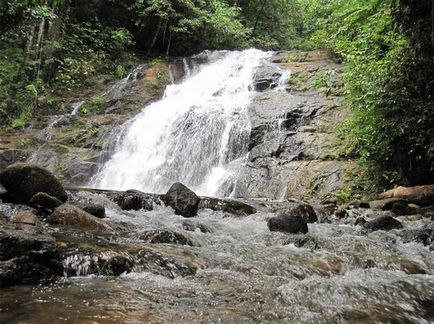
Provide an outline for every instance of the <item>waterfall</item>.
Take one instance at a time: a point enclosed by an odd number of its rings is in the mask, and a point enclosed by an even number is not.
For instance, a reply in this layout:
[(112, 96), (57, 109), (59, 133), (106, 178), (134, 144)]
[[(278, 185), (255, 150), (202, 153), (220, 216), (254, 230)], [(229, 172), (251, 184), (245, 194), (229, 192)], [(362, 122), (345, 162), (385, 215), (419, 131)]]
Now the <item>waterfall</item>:
[(173, 183), (178, 181), (183, 183), (202, 195), (221, 196), (229, 196), (236, 191), (237, 181), (237, 171), (244, 162), (247, 155), (248, 140), (250, 135), (250, 125), (247, 108), (252, 96), (251, 86), (255, 71), (261, 62), (272, 54), (253, 49), (231, 52), (224, 51), (206, 52), (200, 54), (200, 62), (205, 55), (207, 63), (190, 67), (185, 63), (186, 76), (181, 83), (168, 86), (162, 99), (143, 108), (142, 112), (123, 126), (122, 136), (112, 157), (93, 179), (91, 185), (98, 188), (125, 190), (136, 189), (148, 192), (165, 192)]

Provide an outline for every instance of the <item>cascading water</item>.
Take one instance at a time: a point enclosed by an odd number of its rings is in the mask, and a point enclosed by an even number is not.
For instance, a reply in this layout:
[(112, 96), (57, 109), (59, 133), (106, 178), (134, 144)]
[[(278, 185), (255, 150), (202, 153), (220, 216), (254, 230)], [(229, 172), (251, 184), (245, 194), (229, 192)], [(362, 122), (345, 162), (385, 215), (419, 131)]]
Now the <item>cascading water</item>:
[(168, 86), (163, 99), (146, 107), (136, 118), (125, 125), (124, 135), (120, 141), (116, 152), (92, 182), (93, 187), (109, 189), (138, 189), (148, 192), (165, 192), (173, 182), (179, 181), (190, 187), (200, 194), (207, 195), (229, 196), (236, 191), (236, 173), (247, 153), (247, 146), (250, 129), (247, 107), (250, 101), (252, 92), (250, 88), (256, 67), (271, 54), (254, 49), (250, 49), (239, 52), (228, 52), (222, 51), (206, 53), (208, 63), (187, 70), (184, 82)]

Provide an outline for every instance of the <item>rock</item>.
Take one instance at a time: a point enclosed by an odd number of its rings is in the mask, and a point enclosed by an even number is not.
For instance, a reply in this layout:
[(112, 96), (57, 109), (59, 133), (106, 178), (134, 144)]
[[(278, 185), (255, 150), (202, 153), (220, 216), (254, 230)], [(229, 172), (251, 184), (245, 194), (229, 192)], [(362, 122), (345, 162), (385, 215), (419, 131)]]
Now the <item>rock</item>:
[(212, 230), (208, 227), (200, 223), (198, 223), (196, 224), (190, 221), (184, 221), (182, 224), (183, 229), (187, 231), (191, 231), (193, 232), (197, 230), (198, 229), (203, 233), (212, 233)]
[(84, 229), (93, 230), (106, 230), (111, 228), (107, 224), (98, 218), (94, 216), (75, 206), (68, 204), (64, 204), (57, 208), (52, 214), (47, 217), (47, 222), (54, 225), (64, 225), (76, 227)]
[(40, 222), (36, 215), (31, 211), (29, 210), (20, 210), (19, 212), (12, 217), (10, 221), (14, 223), (18, 223), (28, 225), (35, 226), (39, 226)]
[(423, 216), (419, 214), (415, 214), (413, 215), (403, 216), (399, 216), (403, 218), (403, 220), (410, 221), (415, 221), (422, 220), (423, 218)]
[(186, 217), (193, 217), (197, 215), (198, 207), (200, 200), (198, 196), (192, 191), (181, 183), (174, 183), (163, 197), (163, 200), (166, 205), (171, 207), (175, 210), (175, 214), (180, 215)]
[(433, 221), (434, 219), (434, 205), (430, 206), (429, 206), (421, 208), (419, 211), (424, 217), (431, 218)]
[(348, 217), (348, 213), (347, 210), (343, 209), (339, 209), (334, 212), (336, 213), (334, 213), (337, 218), (342, 219)]
[(206, 208), (217, 211), (221, 211), (229, 213), (238, 216), (244, 216), (253, 214), (257, 212), (255, 208), (251, 206), (240, 201), (228, 199), (223, 199), (206, 197), (202, 197), (199, 202), (198, 209), (206, 209)]
[(300, 232), (304, 234), (308, 233), (308, 228), (306, 220), (300, 215), (291, 215), (286, 214), (270, 218), (267, 224), (270, 231), (274, 231), (290, 233), (298, 233)]
[(407, 215), (411, 215), (416, 213), (418, 211), (414, 208), (412, 208), (404, 201), (398, 201), (394, 203), (393, 202), (391, 210), (394, 214), (402, 216)]
[(185, 245), (194, 246), (193, 242), (188, 238), (181, 234), (170, 230), (155, 230), (146, 232), (140, 236), (141, 239), (150, 243), (164, 243), (181, 245)]
[(77, 206), (78, 207), (88, 213), (100, 219), (101, 219), (105, 218), (106, 214), (105, 211), (105, 207), (101, 205), (97, 204), (85, 203), (79, 203), (81, 204), (76, 204)]
[(394, 218), (388, 215), (383, 215), (365, 223), (364, 226), (366, 228), (374, 231), (379, 230), (386, 230), (398, 229), (403, 227), (401, 223), (402, 222), (400, 222)]
[(415, 229), (404, 229), (400, 235), (403, 243), (407, 243), (414, 242), (421, 243), (426, 246), (428, 246), (434, 242), (434, 228), (433, 224), (427, 224), (429, 225), (425, 225), (421, 228)]
[(273, 80), (274, 79), (262, 79), (254, 82), (254, 89), (257, 91), (264, 91), (268, 89), (271, 89), (276, 87), (276, 85)]
[(391, 210), (394, 204), (400, 202), (406, 203), (405, 202), (405, 201), (401, 199), (397, 198), (388, 198), (386, 199), (376, 200), (369, 202), (369, 204), (370, 208), (374, 209), (387, 210)]
[(308, 234), (304, 235), (305, 234), (294, 234), (296, 235), (291, 235), (288, 240), (283, 243), (284, 245), (293, 244), (297, 247), (300, 248), (302, 247), (307, 249), (314, 250), (319, 249), (320, 245), (316, 238), (313, 237)]
[(67, 194), (60, 182), (47, 170), (36, 165), (24, 163), (17, 163), (6, 168), (0, 175), (0, 183), (7, 189), (8, 193), (12, 195), (16, 198), (18, 203), (28, 203), (31, 198), (37, 193), (42, 192), (49, 194), (49, 195), (58, 199), (64, 203), (67, 199)]
[(141, 192), (136, 190), (129, 190), (125, 192), (112, 197), (112, 200), (118, 204), (121, 209), (126, 210), (145, 210), (150, 211), (154, 209), (153, 205), (156, 199), (152, 196)]
[(358, 200), (357, 200), (350, 202), (345, 208), (345, 209), (358, 208), (370, 208), (370, 206), (369, 202)]
[(48, 194), (44, 192), (40, 192), (32, 196), (32, 197), (28, 203), (28, 205), (37, 209), (47, 211), (52, 211), (56, 208), (62, 205), (62, 201), (56, 198), (51, 196)]
[(398, 187), (394, 189), (385, 192), (379, 195), (379, 199), (393, 198), (404, 199), (410, 202), (415, 203), (422, 206), (434, 205), (434, 185), (421, 185), (423, 186), (407, 187)]
[(366, 220), (363, 216), (358, 216), (360, 217), (357, 217), (354, 223), (354, 227), (355, 226), (359, 225), (364, 226), (364, 225), (367, 221)]
[(318, 218), (316, 213), (312, 206), (307, 204), (298, 203), (295, 205), (290, 207), (285, 213), (285, 214), (295, 216), (300, 216), (304, 219), (306, 223), (314, 223), (318, 221)]
[(52, 237), (33, 233), (31, 234), (24, 231), (14, 229), (1, 226), (0, 229), (0, 287), (5, 287), (20, 284), (34, 284), (52, 280), (62, 275), (63, 269), (59, 252), (55, 241)]

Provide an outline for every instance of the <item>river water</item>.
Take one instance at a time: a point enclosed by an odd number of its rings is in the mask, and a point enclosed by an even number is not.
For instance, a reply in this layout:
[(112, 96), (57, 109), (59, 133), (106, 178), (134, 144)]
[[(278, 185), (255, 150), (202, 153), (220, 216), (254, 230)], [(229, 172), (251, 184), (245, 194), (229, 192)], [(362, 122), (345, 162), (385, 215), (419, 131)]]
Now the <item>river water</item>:
[[(433, 320), (434, 282), (434, 260), (432, 252), (418, 243), (402, 244), (394, 232), (375, 232), (367, 235), (358, 227), (342, 225), (320, 224), (309, 225), (310, 235), (315, 244), (297, 248), (286, 234), (269, 232), (265, 220), (273, 214), (263, 212), (244, 218), (229, 217), (220, 212), (203, 211), (191, 222), (205, 226), (209, 232), (188, 231), (183, 227), (184, 219), (166, 208), (150, 212), (122, 212), (112, 204), (108, 213), (109, 222), (134, 224), (134, 229), (125, 238), (113, 237), (110, 241), (123, 245), (139, 244), (188, 261), (197, 269), (195, 275), (182, 275), (164, 276), (147, 271), (139, 271), (112, 277), (90, 275), (68, 278), (48, 286), (5, 288), (0, 295), (0, 321), (4, 323), (17, 321), (36, 323), (62, 322), (125, 323), (221, 322), (228, 323), (255, 322), (358, 323), (428, 323)], [(185, 236), (193, 242), (193, 246), (169, 244), (149, 244), (140, 240), (141, 234), (154, 229), (172, 230)], [(415, 222), (405, 226), (418, 226)]]

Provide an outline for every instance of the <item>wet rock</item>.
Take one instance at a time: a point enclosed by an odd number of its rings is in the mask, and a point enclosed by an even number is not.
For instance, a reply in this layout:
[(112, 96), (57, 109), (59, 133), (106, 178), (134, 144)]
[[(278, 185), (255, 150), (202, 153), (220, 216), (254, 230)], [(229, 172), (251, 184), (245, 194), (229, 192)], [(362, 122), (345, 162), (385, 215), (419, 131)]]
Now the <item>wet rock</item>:
[(394, 189), (385, 192), (379, 195), (379, 199), (394, 198), (403, 199), (416, 204), (423, 206), (434, 205), (434, 185), (421, 185), (423, 186), (407, 187), (398, 187)]
[(275, 66), (267, 65), (265, 65), (258, 68), (254, 77), (254, 89), (257, 91), (264, 91), (268, 89), (272, 89), (276, 87), (280, 78), (282, 74), (277, 70)]
[(293, 216), (301, 216), (306, 223), (314, 223), (318, 221), (318, 218), (316, 213), (314, 209), (311, 205), (299, 203), (288, 208), (289, 209), (285, 211), (285, 214)]
[(179, 276), (191, 276), (195, 274), (197, 270), (196, 266), (185, 260), (180, 260), (173, 256), (167, 255), (160, 253), (152, 251), (148, 251), (142, 250), (135, 256), (138, 260), (138, 265), (143, 268), (143, 270), (162, 275), (173, 279)]
[(319, 248), (320, 246), (318, 241), (313, 237), (308, 234), (305, 235), (301, 234), (294, 234), (296, 235), (291, 235), (288, 240), (283, 245), (292, 244), (299, 248), (304, 248), (314, 250)]
[(169, 230), (155, 230), (146, 232), (140, 236), (141, 239), (150, 243), (164, 243), (182, 245), (188, 245), (193, 246), (194, 244), (189, 238), (179, 233)]
[(374, 209), (387, 210), (391, 210), (394, 205), (395, 204), (399, 202), (400, 203), (405, 203), (405, 201), (401, 199), (397, 198), (388, 198), (386, 199), (376, 200), (369, 202), (370, 208)]
[(334, 212), (336, 213), (334, 213), (337, 218), (342, 219), (348, 217), (348, 213), (347, 210), (343, 209), (339, 209)]
[(254, 89), (257, 91), (266, 91), (264, 90), (275, 88), (276, 86), (273, 79), (261, 79), (254, 82)]
[(206, 208), (217, 211), (221, 211), (232, 214), (238, 216), (243, 216), (250, 215), (256, 213), (256, 209), (253, 207), (240, 201), (227, 199), (222, 199), (206, 197), (202, 197), (199, 202), (198, 209), (206, 209)]
[(431, 218), (433, 221), (434, 219), (434, 205), (430, 206), (429, 206), (421, 208), (419, 211), (424, 217)]
[(423, 216), (419, 214), (414, 214), (416, 215), (401, 216), (397, 217), (398, 220), (403, 221), (418, 221), (423, 219)]
[(194, 231), (199, 230), (203, 233), (212, 233), (212, 231), (210, 228), (203, 224), (199, 223), (194, 223), (190, 221), (184, 221), (182, 224), (183, 229), (187, 231), (196, 232)]
[(369, 202), (366, 201), (357, 200), (350, 202), (345, 208), (345, 209), (356, 208), (370, 208), (370, 206)]
[(428, 246), (434, 242), (434, 225), (433, 227), (431, 223), (430, 225), (425, 225), (421, 228), (415, 229), (404, 229), (400, 235), (403, 243), (408, 243), (413, 242), (420, 243), (426, 246)]
[(404, 201), (398, 201), (392, 204), (392, 206), (391, 211), (395, 214), (400, 216), (409, 215), (415, 214), (417, 211), (416, 209), (409, 206), (409, 204)]
[(6, 168), (0, 175), (0, 183), (7, 189), (9, 194), (13, 195), (18, 200), (17, 203), (28, 203), (31, 198), (36, 194), (40, 192), (43, 192), (64, 202), (68, 199), (67, 194), (60, 182), (47, 170), (36, 165), (24, 163), (17, 163)]
[(86, 203), (80, 203), (75, 205), (78, 205), (76, 206), (88, 213), (100, 219), (102, 219), (106, 217), (105, 208), (104, 206), (98, 204)]
[(200, 199), (195, 193), (181, 183), (174, 183), (163, 197), (162, 199), (166, 205), (172, 207), (177, 215), (180, 215), (186, 217), (193, 217), (197, 215), (198, 208)]
[(62, 275), (63, 270), (60, 259), (60, 255), (55, 241), (51, 236), (27, 232), (10, 228), (2, 224), (0, 227), (0, 287), (10, 286), (20, 284), (32, 284), (52, 280)]
[(121, 209), (126, 210), (145, 210), (150, 211), (154, 209), (153, 204), (156, 199), (150, 195), (141, 192), (136, 190), (129, 190), (125, 192), (116, 195), (111, 199), (118, 204)]
[(62, 201), (56, 198), (51, 196), (48, 194), (44, 192), (40, 192), (32, 196), (32, 197), (28, 203), (28, 205), (35, 208), (39, 210), (49, 211), (53, 211), (53, 210), (61, 205), (62, 205)]
[(121, 253), (113, 251), (100, 252), (92, 251), (80, 251), (80, 253), (66, 254), (64, 257), (65, 271), (68, 276), (93, 275), (118, 276), (124, 273), (129, 273), (132, 271), (135, 264), (132, 256), (126, 253)]
[(38, 218), (32, 211), (28, 210), (20, 210), (19, 212), (12, 217), (10, 221), (14, 223), (18, 223), (28, 225), (35, 226), (39, 226), (40, 222)]
[(94, 216), (75, 206), (68, 204), (64, 204), (57, 208), (52, 214), (47, 217), (47, 222), (54, 225), (62, 225), (71, 226), (84, 229), (93, 230), (106, 230), (111, 228), (107, 224), (98, 218)]
[(357, 217), (354, 223), (354, 227), (355, 226), (359, 225), (364, 226), (364, 225), (367, 221), (366, 220), (363, 216), (358, 216), (360, 217)]
[(385, 231), (394, 229), (398, 229), (403, 227), (401, 223), (402, 222), (400, 222), (394, 218), (388, 215), (383, 215), (365, 223), (364, 227), (373, 231), (381, 230), (385, 230)]
[(295, 215), (285, 214), (279, 216), (270, 218), (267, 224), (270, 231), (274, 231), (290, 233), (301, 233), (305, 234), (308, 232), (308, 228), (306, 220), (300, 215)]

